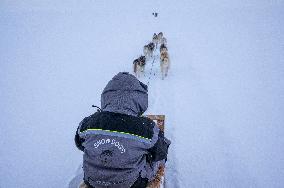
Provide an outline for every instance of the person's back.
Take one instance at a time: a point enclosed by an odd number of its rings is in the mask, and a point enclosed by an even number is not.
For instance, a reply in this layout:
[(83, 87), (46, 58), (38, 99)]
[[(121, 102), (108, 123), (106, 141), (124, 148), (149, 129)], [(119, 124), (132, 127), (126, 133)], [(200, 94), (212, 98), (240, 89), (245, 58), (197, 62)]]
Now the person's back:
[(166, 159), (168, 147), (170, 143), (164, 136), (152, 120), (144, 117), (138, 117), (147, 110), (148, 104), (147, 86), (137, 80), (135, 76), (127, 73), (119, 73), (107, 84), (101, 96), (101, 111), (83, 119), (78, 128), (76, 133), (75, 140), (77, 147), (84, 152), (83, 162), (84, 178), (84, 183), (90, 187), (110, 187), (114, 188), (139, 187), (146, 187), (147, 182), (152, 180), (158, 168), (158, 163)]

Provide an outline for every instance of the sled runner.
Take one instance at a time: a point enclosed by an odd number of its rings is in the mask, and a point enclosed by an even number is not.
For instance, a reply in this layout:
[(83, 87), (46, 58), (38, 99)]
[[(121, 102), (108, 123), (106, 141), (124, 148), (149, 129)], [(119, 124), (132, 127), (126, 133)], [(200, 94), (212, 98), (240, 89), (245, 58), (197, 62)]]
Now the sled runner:
[[(148, 183), (147, 188), (164, 188), (165, 186), (165, 178), (164, 180), (165, 172), (165, 166), (163, 165), (161, 165), (156, 175), (154, 180)], [(161, 129), (160, 130), (164, 132), (165, 120), (165, 115), (147, 115), (145, 116), (151, 119), (156, 122), (157, 126)]]

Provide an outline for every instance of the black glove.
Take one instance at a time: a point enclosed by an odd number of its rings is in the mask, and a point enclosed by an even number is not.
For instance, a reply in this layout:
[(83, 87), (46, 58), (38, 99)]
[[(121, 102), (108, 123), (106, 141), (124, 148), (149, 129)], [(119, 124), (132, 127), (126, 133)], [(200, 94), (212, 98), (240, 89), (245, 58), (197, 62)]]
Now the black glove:
[(168, 150), (169, 146), (171, 143), (172, 142), (165, 137), (164, 138), (164, 133), (161, 131), (160, 130), (158, 137), (158, 139), (154, 146), (148, 150), (151, 155), (151, 158), (152, 162), (161, 161), (159, 160), (167, 159)]

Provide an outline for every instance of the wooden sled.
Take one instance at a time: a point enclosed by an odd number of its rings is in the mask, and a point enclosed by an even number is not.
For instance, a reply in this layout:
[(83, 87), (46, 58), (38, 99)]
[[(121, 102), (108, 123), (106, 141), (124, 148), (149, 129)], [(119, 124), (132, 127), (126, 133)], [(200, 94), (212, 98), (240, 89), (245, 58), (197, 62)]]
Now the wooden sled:
[[(147, 188), (164, 188), (165, 186), (165, 166), (163, 165), (161, 165), (155, 177), (155, 179), (148, 183)], [(147, 115), (145, 116), (151, 119), (156, 122), (157, 126), (164, 132), (165, 120), (165, 115)]]

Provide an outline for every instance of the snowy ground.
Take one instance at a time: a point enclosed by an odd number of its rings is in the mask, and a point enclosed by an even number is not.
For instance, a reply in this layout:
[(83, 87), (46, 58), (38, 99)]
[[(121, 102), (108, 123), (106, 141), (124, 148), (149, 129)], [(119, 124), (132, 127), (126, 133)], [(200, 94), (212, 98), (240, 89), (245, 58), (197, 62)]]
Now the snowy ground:
[[(156, 76), (151, 79), (149, 86), (149, 108), (147, 113), (166, 114), (166, 134), (172, 140), (167, 167), (167, 187), (284, 187), (284, 181), (284, 130), (283, 126), (284, 96), (284, 12), (284, 2), (280, 0), (268, 1), (225, 1), (177, 1), (146, 0), (139, 2), (129, 0), (121, 1), (61, 1), (5, 0), (0, 2), (0, 125), (1, 129), (0, 134), (0, 188), (13, 187), (23, 188), (38, 187), (66, 187), (73, 176), (82, 159), (82, 154), (75, 147), (73, 141), (74, 132), (81, 119), (95, 111), (89, 107), (93, 104), (100, 105), (100, 93), (108, 81), (119, 71), (131, 71), (132, 61), (142, 53), (142, 48), (151, 38), (154, 32), (163, 31), (168, 40), (169, 51), (172, 64), (169, 77), (162, 81), (159, 77), (158, 66), (156, 66)], [(160, 13), (156, 19), (151, 15), (154, 11)], [(147, 77), (141, 79), (147, 83)]]

